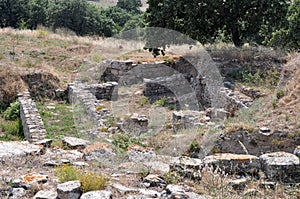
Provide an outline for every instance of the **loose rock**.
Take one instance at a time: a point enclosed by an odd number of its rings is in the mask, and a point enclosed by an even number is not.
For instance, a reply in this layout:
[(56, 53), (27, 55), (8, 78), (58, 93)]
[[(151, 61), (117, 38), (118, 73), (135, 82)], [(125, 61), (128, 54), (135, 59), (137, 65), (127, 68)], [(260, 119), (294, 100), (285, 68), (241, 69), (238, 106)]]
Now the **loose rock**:
[(112, 199), (112, 192), (108, 191), (104, 191), (100, 190), (102, 191), (92, 191), (82, 194), (83, 195), (79, 198), (82, 199)]
[(57, 192), (49, 190), (42, 190), (38, 192), (37, 192), (33, 199), (57, 199)]
[(81, 188), (80, 190), (81, 185), (79, 181), (70, 181), (68, 182), (67, 182), (60, 184), (57, 185), (57, 190), (58, 198), (61, 199), (79, 199), (81, 195)]
[(184, 156), (177, 159), (172, 163), (170, 165), (170, 171), (174, 171), (176, 172), (183, 177), (185, 177), (196, 180), (200, 181), (201, 179), (201, 175), (200, 170), (202, 169), (203, 165), (202, 161), (200, 159), (185, 157)]
[(46, 183), (48, 179), (48, 176), (46, 175), (38, 174), (34, 173), (31, 173), (24, 175), (19, 178), (14, 180), (13, 183), (13, 187), (21, 187), (27, 189), (31, 189), (29, 188), (33, 185), (39, 184)]
[(69, 148), (74, 149), (83, 149), (87, 147), (90, 143), (89, 141), (73, 137), (65, 137), (62, 141), (63, 145)]
[(25, 189), (21, 188), (12, 188), (9, 192), (9, 197), (7, 198), (12, 199), (17, 199), (21, 198), (26, 195)]
[(277, 181), (289, 183), (292, 182), (300, 182), (300, 163), (299, 158), (295, 155), (290, 153), (282, 152), (273, 152), (275, 153), (270, 153), (264, 154), (259, 157), (261, 162), (262, 167), (262, 171), (264, 172), (267, 178), (273, 181)]

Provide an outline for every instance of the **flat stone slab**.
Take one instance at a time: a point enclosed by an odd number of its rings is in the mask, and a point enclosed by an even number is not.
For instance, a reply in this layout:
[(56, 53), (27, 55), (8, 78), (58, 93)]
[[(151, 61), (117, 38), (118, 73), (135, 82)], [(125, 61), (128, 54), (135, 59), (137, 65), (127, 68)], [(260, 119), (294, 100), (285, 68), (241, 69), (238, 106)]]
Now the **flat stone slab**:
[(115, 184), (110, 185), (119, 192), (119, 193), (124, 194), (134, 193), (140, 191), (137, 189), (133, 188), (129, 188), (124, 186), (120, 184), (115, 183)]
[(24, 175), (19, 178), (14, 180), (13, 183), (13, 187), (21, 187), (27, 189), (31, 189), (29, 188), (33, 185), (39, 184), (46, 183), (48, 179), (48, 177), (49, 176), (40, 174), (34, 173), (29, 173), (25, 175)]
[(42, 190), (38, 192), (37, 192), (33, 199), (57, 199), (57, 193), (56, 191), (46, 190)]
[(215, 154), (210, 156), (206, 156), (203, 160), (204, 165), (210, 167), (212, 166), (214, 169), (218, 168), (226, 173), (230, 174), (234, 174), (243, 175), (248, 174), (252, 176), (257, 176), (260, 168), (260, 162), (258, 157), (251, 155), (236, 154), (226, 153), (221, 153), (219, 154)]
[(299, 157), (293, 154), (285, 152), (273, 152), (275, 153), (270, 153), (264, 154), (259, 157), (262, 166), (262, 170), (265, 174), (267, 178), (271, 180), (289, 183), (296, 182), (300, 182), (300, 162)]
[(74, 137), (64, 137), (62, 141), (63, 145), (72, 149), (83, 149), (87, 147), (90, 143), (89, 141)]
[(92, 191), (82, 194), (83, 195), (79, 198), (82, 199), (112, 199), (112, 192), (108, 191)]
[(42, 154), (43, 150), (43, 147), (38, 145), (30, 144), (30, 143), (26, 141), (22, 142), (12, 141), (14, 142), (0, 142), (0, 158), (12, 158), (16, 156), (38, 155)]
[(52, 139), (42, 139), (44, 140), (40, 140), (36, 142), (33, 143), (36, 145), (41, 145), (45, 147), (50, 148), (52, 143)]
[(57, 189), (58, 197), (60, 199), (79, 199), (81, 195), (81, 185), (79, 181), (78, 180), (76, 181), (70, 181), (60, 184), (57, 185)]

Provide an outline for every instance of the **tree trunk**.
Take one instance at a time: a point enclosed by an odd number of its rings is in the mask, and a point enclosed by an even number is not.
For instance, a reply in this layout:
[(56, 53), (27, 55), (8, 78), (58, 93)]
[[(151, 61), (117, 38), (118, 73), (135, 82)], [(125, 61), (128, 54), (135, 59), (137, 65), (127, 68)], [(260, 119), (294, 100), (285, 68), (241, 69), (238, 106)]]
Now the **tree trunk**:
[(232, 40), (235, 46), (238, 47), (242, 46), (242, 42), (240, 33), (238, 29), (239, 28), (232, 28), (231, 30)]

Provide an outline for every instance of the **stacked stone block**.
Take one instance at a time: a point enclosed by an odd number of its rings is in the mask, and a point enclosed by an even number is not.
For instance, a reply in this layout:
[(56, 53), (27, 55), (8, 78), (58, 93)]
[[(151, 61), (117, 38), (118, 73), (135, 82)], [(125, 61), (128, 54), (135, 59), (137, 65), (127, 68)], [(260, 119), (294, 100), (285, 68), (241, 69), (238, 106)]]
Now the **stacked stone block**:
[(30, 94), (29, 92), (25, 92), (23, 93), (18, 95), (18, 100), (20, 103), (20, 115), (23, 127), (24, 134), (26, 138), (29, 142), (35, 142), (44, 139), (47, 133), (40, 115), (37, 108), (36, 103), (31, 99)]

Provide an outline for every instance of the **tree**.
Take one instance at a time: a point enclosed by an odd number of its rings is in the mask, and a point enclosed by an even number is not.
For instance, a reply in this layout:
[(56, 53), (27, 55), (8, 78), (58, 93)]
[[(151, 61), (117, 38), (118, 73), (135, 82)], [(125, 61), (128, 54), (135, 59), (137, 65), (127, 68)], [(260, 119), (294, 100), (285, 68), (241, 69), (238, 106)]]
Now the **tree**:
[(245, 42), (255, 41), (261, 43), (276, 29), (284, 23), (285, 15), (287, 11), (289, 1), (283, 0), (266, 1), (256, 0), (217, 0), (213, 1), (209, 0), (193, 0), (195, 1), (185, 0), (178, 1), (170, 0), (148, 0), (149, 7), (146, 11), (145, 17), (150, 26), (155, 27), (161, 27), (175, 30), (187, 34), (193, 38), (203, 43), (212, 42), (218, 36), (219, 31), (227, 35), (236, 46), (240, 46)]
[(286, 26), (283, 28), (274, 32), (272, 36), (273, 36), (270, 42), (271, 45), (275, 47), (279, 47), (297, 50), (299, 51), (300, 47), (300, 0), (294, 0), (290, 6), (289, 7), (288, 12), (286, 17), (287, 21)]
[(84, 34), (93, 35), (99, 35), (108, 37), (112, 36), (115, 32), (114, 33), (114, 28), (115, 24), (112, 19), (108, 18), (104, 13), (100, 12), (98, 8), (95, 6), (91, 4), (89, 4), (87, 8), (87, 13), (85, 17), (86, 23), (85, 31)]
[(7, 27), (11, 27), (18, 28), (21, 22), (23, 21), (27, 21), (28, 17), (27, 9), (28, 1), (26, 0), (0, 0), (0, 27), (2, 28)]
[(79, 35), (83, 35), (85, 30), (86, 21), (85, 19), (87, 11), (88, 4), (87, 1), (83, 0), (58, 0), (56, 1), (51, 3), (47, 12), (48, 18), (48, 25), (54, 29), (63, 27), (71, 30), (75, 32)]
[(29, 18), (27, 24), (29, 28), (34, 29), (39, 25), (45, 25), (46, 23), (47, 15), (47, 11), (49, 3), (48, 0), (30, 0), (28, 5), (29, 13)]
[(126, 11), (126, 10), (116, 6), (112, 6), (114, 7), (109, 7), (109, 8), (103, 11), (103, 12), (105, 15), (107, 17), (113, 20), (118, 26), (123, 27), (126, 23), (131, 17), (131, 14)]
[(130, 12), (139, 13), (140, 11), (141, 13), (140, 8), (142, 5), (141, 0), (118, 0), (117, 5), (117, 7), (119, 7)]

